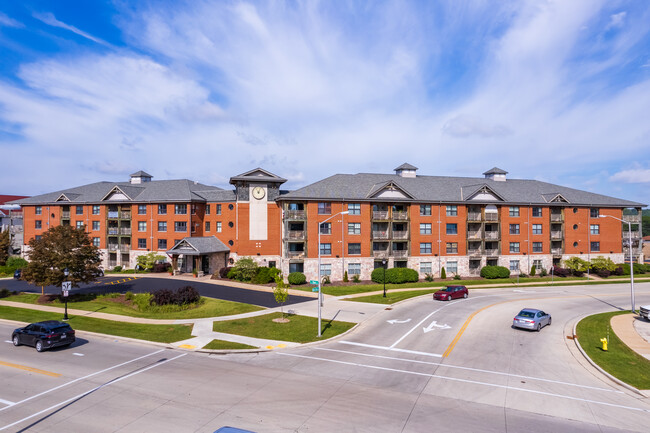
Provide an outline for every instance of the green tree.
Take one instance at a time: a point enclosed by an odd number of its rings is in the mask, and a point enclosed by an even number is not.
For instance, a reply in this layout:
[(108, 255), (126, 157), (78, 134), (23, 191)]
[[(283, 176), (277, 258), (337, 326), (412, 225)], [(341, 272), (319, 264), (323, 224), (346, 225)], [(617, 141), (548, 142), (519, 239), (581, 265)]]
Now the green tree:
[[(78, 287), (79, 283), (88, 283), (94, 281), (101, 274), (100, 265), (101, 261), (98, 248), (94, 246), (84, 227), (77, 229), (68, 225), (62, 225), (51, 228), (43, 234), (41, 239), (30, 239), (29, 264), (23, 270), (23, 279), (30, 283), (43, 287), (48, 285), (61, 286), (62, 281), (71, 281), (73, 287)], [(67, 267), (69, 273), (68, 277), (64, 276), (64, 271)]]
[(440, 278), (444, 280), (445, 278), (446, 280), (446, 272), (445, 267), (442, 267), (441, 270), (441, 276)]
[(251, 257), (243, 257), (237, 261), (229, 273), (227, 277), (241, 281), (251, 281), (257, 275), (258, 271), (258, 266)]
[(649, 210), (644, 210), (642, 214), (642, 232), (643, 236), (647, 236), (650, 235), (650, 212), (647, 211)]
[(9, 256), (9, 250), (11, 246), (11, 242), (9, 230), (0, 231), (0, 266), (4, 266)]
[(151, 252), (145, 255), (141, 255), (137, 257), (137, 263), (140, 267), (146, 271), (152, 271), (154, 264), (158, 261), (165, 261), (165, 256)]
[(288, 290), (288, 284), (284, 283), (283, 279), (282, 274), (275, 275), (276, 288), (275, 286), (273, 290), (274, 297), (277, 303), (280, 304), (281, 308), (282, 319), (286, 320), (284, 316), (283, 309), (283, 305), (287, 300), (289, 295)]
[(615, 270), (617, 266), (610, 258), (606, 258), (602, 256), (595, 257), (591, 261), (591, 268), (597, 271), (602, 270), (607, 270), (611, 272)]
[(565, 260), (564, 263), (565, 267), (571, 270), (575, 274), (581, 274), (588, 271), (590, 266), (589, 262), (578, 257), (572, 257)]

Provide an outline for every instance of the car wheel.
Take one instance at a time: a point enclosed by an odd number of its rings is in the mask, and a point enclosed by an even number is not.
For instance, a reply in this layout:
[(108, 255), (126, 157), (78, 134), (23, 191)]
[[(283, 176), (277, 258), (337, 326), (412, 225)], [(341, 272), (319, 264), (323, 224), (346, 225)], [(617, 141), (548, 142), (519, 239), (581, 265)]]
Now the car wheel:
[(541, 323), (538, 323), (536, 330), (538, 332), (540, 332), (541, 328)]
[(464, 293), (463, 296), (463, 298), (466, 298), (464, 299), (468, 298), (468, 294), (466, 293)]
[(550, 326), (552, 322), (552, 318), (550, 317), (549, 316), (548, 325), (549, 326)]
[(38, 340), (40, 341), (37, 341), (35, 347), (37, 351), (38, 352), (42, 352), (44, 350), (42, 341)]
[(14, 335), (12, 339), (13, 345), (15, 346), (19, 346), (20, 344), (18, 335)]

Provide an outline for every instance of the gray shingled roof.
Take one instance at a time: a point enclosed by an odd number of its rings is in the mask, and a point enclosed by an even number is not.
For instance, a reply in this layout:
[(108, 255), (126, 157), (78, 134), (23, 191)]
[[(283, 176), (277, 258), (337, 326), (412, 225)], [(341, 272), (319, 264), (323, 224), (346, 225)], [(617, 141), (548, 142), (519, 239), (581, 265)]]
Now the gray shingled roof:
[(483, 173), (484, 175), (491, 174), (507, 174), (508, 172), (497, 167), (493, 167), (493, 168)]
[(241, 174), (230, 178), (230, 183), (234, 184), (238, 181), (255, 181), (275, 183), (283, 183), (287, 181), (287, 180), (259, 167)]
[(398, 175), (384, 174), (358, 173), (360, 174), (340, 174), (334, 175), (279, 197), (277, 201), (303, 200), (360, 201), (387, 201), (381, 198), (368, 199), (370, 193), (376, 193), (379, 186), (391, 181), (414, 197), (405, 201), (423, 202), (462, 203), (467, 201), (471, 194), (483, 186), (490, 188), (497, 196), (502, 198), (504, 203), (521, 204), (548, 204), (548, 198), (561, 194), (568, 202), (567, 206), (575, 205), (625, 207), (644, 207), (644, 204), (579, 190), (534, 180), (512, 179), (505, 181), (495, 181), (491, 179), (479, 178), (433, 176), (418, 176), (414, 178), (402, 177)]
[(406, 163), (405, 163), (394, 169), (394, 171), (403, 170), (417, 170), (418, 168), (410, 164)]
[(153, 177), (153, 176), (141, 170), (137, 172), (130, 175), (130, 177)]
[[(234, 193), (217, 187), (202, 184), (185, 179), (179, 180), (170, 180), (154, 181), (137, 184), (132, 184), (128, 182), (99, 182), (72, 188), (31, 197), (15, 201), (16, 204), (26, 205), (61, 204), (123, 203), (171, 202), (210, 201), (206, 196), (221, 194), (225, 197), (231, 197), (234, 201)], [(104, 200), (115, 187), (117, 187), (132, 200)], [(69, 201), (57, 201), (63, 194)]]
[(204, 254), (223, 252), (230, 252), (230, 249), (222, 242), (214, 236), (210, 236), (208, 237), (187, 237), (178, 242), (173, 248), (167, 251), (168, 254), (199, 255)]

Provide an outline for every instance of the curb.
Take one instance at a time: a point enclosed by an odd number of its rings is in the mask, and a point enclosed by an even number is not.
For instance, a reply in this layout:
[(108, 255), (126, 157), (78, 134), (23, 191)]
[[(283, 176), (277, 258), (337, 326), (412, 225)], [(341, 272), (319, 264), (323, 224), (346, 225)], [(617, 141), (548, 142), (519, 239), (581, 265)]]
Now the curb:
[(576, 338), (576, 329), (578, 322), (585, 318), (594, 315), (590, 314), (579, 317), (575, 322), (572, 329), (573, 335), (573, 340), (577, 348), (587, 361), (601, 373), (617, 384), (643, 397), (647, 397), (645, 394), (636, 388), (626, 383), (615, 377), (603, 369), (588, 356), (579, 343), (578, 338)]

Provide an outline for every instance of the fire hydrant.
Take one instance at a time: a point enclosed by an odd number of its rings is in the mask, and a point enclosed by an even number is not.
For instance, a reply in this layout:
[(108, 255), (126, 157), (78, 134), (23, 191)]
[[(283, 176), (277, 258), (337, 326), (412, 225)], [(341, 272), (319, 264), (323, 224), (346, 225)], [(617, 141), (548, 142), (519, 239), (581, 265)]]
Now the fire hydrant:
[(608, 342), (606, 338), (601, 338), (600, 340), (602, 344), (602, 350), (604, 351), (608, 351)]

